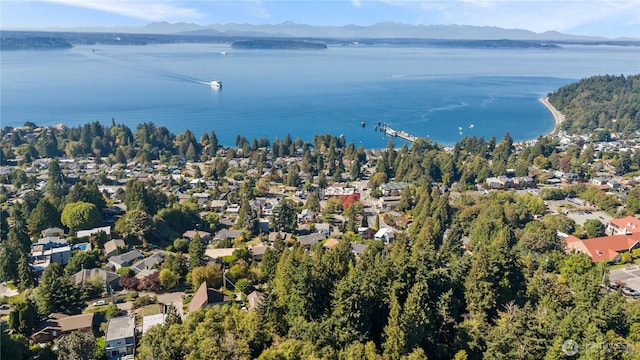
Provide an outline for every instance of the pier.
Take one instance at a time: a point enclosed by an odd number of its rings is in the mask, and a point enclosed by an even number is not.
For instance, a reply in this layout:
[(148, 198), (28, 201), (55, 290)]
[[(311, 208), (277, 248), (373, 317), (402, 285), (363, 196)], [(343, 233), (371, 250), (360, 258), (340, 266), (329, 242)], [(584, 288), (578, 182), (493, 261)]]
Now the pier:
[(387, 125), (388, 124), (383, 124), (380, 128), (381, 131), (384, 131), (385, 134), (392, 137), (398, 137), (409, 142), (414, 142), (418, 137), (408, 133), (404, 131), (395, 130)]

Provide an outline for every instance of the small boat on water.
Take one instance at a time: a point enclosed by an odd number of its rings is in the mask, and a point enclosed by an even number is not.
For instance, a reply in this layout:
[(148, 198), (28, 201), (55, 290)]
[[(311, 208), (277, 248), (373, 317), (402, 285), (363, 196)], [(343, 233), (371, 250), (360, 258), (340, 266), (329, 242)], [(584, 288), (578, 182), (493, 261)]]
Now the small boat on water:
[(362, 120), (361, 125), (363, 128), (366, 126), (366, 123), (363, 121)]
[(217, 80), (212, 80), (210, 83), (211, 88), (221, 88), (222, 86), (222, 82)]

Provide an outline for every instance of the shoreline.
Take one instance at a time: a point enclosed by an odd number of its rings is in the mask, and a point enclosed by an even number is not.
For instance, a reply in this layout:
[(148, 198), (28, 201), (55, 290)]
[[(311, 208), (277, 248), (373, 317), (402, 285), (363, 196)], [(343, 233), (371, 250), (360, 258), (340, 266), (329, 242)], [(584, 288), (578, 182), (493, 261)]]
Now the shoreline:
[(565, 121), (565, 115), (564, 115), (552, 105), (549, 101), (549, 96), (542, 98), (538, 100), (550, 111), (553, 116), (554, 120), (554, 127), (551, 132), (545, 135), (548, 135), (557, 132), (558, 129), (561, 123)]

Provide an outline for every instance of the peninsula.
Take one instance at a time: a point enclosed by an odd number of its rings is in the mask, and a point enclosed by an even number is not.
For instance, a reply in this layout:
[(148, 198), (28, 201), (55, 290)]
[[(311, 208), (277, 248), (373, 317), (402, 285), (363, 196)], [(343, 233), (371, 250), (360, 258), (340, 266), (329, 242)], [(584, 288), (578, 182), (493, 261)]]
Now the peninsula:
[(295, 40), (289, 40), (273, 39), (267, 40), (258, 39), (254, 40), (234, 41), (231, 46), (235, 49), (326, 49), (327, 45), (323, 43)]

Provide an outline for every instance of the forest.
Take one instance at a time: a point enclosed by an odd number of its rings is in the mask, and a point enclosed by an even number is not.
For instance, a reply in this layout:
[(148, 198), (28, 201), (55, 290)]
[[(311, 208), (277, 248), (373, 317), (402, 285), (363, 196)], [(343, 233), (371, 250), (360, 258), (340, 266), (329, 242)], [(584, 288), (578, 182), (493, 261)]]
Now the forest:
[(640, 129), (640, 74), (627, 76), (622, 75), (618, 76), (614, 75), (593, 76), (562, 87), (549, 95), (550, 102), (565, 115), (567, 120), (561, 125), (562, 129), (574, 134), (595, 134), (602, 138), (613, 132), (627, 134), (632, 134)]
[[(101, 262), (98, 252), (76, 258), (64, 269), (54, 266), (38, 279), (27, 264), (31, 239), (50, 226), (62, 226), (70, 232), (101, 224), (97, 211), (113, 204), (114, 199), (97, 190), (99, 185), (125, 184), (114, 197), (130, 209), (114, 223), (113, 232), (142, 249), (163, 249), (169, 253), (159, 272), (176, 276), (171, 282), (166, 278), (144, 285), (159, 291), (178, 285), (193, 287), (203, 278), (220, 287), (220, 265), (206, 266), (201, 240), (187, 242), (180, 234), (195, 228), (215, 232), (223, 227), (217, 214), (199, 212), (194, 202), (180, 203), (173, 191), (191, 191), (188, 183), (175, 179), (168, 185), (172, 193), (159, 190), (161, 185), (132, 179), (123, 168), (134, 162), (141, 174), (155, 174), (157, 164), (216, 184), (209, 195), (241, 205), (234, 229), (242, 230), (239, 246), (257, 238), (266, 241), (256, 228), (257, 215), (248, 204), (258, 196), (268, 196), (271, 184), (308, 190), (306, 202), (283, 201), (270, 220), (273, 229), (292, 231), (291, 215), (312, 208), (328, 218), (340, 215), (345, 219), (338, 245), (328, 249), (321, 243), (308, 249), (277, 236), (260, 261), (252, 258), (242, 246), (227, 260), (230, 276), (246, 292), (254, 288), (264, 294), (256, 311), (245, 311), (239, 304), (211, 307), (151, 329), (140, 340), (136, 358), (143, 359), (640, 359), (640, 303), (608, 288), (607, 263), (594, 264), (586, 254), (567, 254), (557, 232), (580, 235), (586, 230), (563, 214), (545, 214), (544, 200), (580, 195), (616, 216), (640, 213), (640, 192), (631, 190), (625, 202), (583, 184), (563, 190), (545, 190), (538, 196), (525, 192), (506, 191), (478, 192), (475, 186), (493, 175), (528, 176), (534, 168), (540, 182), (553, 170), (572, 171), (583, 183), (598, 171), (593, 164), (607, 159), (621, 175), (640, 172), (639, 152), (596, 151), (594, 143), (580, 142), (562, 148), (555, 136), (540, 137), (534, 145), (517, 148), (508, 133), (501, 140), (466, 137), (449, 150), (424, 138), (398, 148), (391, 141), (385, 150), (373, 153), (330, 134), (316, 135), (310, 142), (298, 139), (246, 139), (238, 134), (234, 147), (221, 147), (213, 130), (198, 138), (189, 130), (177, 135), (147, 122), (132, 129), (113, 120), (108, 127), (95, 122), (72, 128), (40, 128), (35, 124), (2, 129), (2, 166), (10, 165), (0, 187), (0, 277), (14, 282), (24, 295), (10, 322), (13, 334), (2, 333), (2, 354), (23, 354), (26, 359), (36, 351), (25, 338), (34, 319), (54, 310), (71, 314), (83, 311), (90, 288), (80, 289), (62, 276)], [(399, 195), (399, 231), (391, 245), (363, 236), (356, 229), (364, 223), (362, 204), (329, 202), (320, 210), (319, 192), (333, 182), (347, 183), (365, 179), (372, 190), (392, 180), (411, 183)], [(58, 163), (57, 158), (90, 159), (102, 171), (73, 179)], [(47, 165), (45, 187), (37, 190), (37, 168), (42, 166)], [(353, 243), (367, 246), (363, 254), (353, 254)], [(22, 201), (9, 203), (20, 192)], [(50, 290), (64, 287), (63, 295)], [(282, 159), (296, 159), (287, 165)]]

